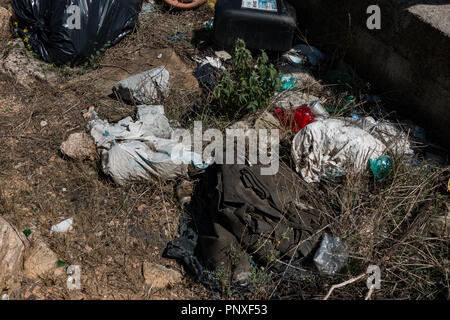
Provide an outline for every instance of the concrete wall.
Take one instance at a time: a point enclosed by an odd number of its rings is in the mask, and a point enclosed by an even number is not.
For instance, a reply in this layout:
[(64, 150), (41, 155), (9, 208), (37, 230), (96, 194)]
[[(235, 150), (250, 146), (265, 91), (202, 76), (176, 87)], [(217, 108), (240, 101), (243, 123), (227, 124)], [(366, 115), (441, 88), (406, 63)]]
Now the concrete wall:
[[(293, 0), (298, 10), (299, 28), (304, 32), (309, 42), (322, 48), (334, 50), (338, 48), (348, 62), (356, 69), (359, 74), (367, 79), (383, 94), (383, 98), (392, 104), (400, 115), (411, 119), (426, 128), (428, 136), (446, 148), (450, 148), (450, 77), (450, 38), (445, 29), (438, 29), (428, 22), (426, 12), (421, 16), (408, 10), (414, 3), (425, 2), (442, 4), (444, 1), (415, 1), (389, 0), (372, 1), (360, 0)], [(377, 4), (381, 7), (381, 30), (367, 30), (366, 21), (369, 16), (366, 12), (368, 5)], [(450, 19), (444, 11), (438, 11), (445, 20), (442, 25)], [(441, 7), (432, 6), (435, 11)], [(436, 27), (436, 18), (433, 23)], [(445, 8), (450, 9), (448, 4)]]

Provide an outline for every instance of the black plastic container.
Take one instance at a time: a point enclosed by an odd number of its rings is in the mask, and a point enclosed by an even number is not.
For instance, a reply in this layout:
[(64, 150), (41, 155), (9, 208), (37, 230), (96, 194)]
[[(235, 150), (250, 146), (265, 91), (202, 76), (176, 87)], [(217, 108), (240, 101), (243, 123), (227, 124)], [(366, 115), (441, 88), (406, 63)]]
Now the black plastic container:
[[(218, 0), (215, 8), (214, 31), (216, 41), (220, 46), (227, 47), (232, 47), (237, 39), (240, 38), (244, 40), (248, 48), (259, 49), (264, 49), (270, 51), (286, 51), (291, 49), (294, 35), (296, 28), (296, 13), (294, 7), (283, 0), (276, 0), (276, 9), (272, 11), (252, 8), (246, 8), (242, 6), (249, 5), (258, 5), (259, 0)], [(265, 0), (269, 3), (273, 2)]]

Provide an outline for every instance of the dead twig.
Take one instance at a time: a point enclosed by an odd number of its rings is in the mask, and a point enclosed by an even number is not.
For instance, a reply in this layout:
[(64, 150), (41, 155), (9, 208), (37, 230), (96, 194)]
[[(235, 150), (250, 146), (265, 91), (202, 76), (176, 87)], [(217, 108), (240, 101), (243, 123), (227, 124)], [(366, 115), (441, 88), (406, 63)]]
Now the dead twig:
[(327, 294), (324, 298), (323, 300), (327, 300), (335, 289), (343, 287), (347, 285), (355, 282), (358, 281), (366, 276), (368, 274), (363, 273), (358, 276), (350, 279), (346, 281), (339, 284), (335, 285), (332, 286)]

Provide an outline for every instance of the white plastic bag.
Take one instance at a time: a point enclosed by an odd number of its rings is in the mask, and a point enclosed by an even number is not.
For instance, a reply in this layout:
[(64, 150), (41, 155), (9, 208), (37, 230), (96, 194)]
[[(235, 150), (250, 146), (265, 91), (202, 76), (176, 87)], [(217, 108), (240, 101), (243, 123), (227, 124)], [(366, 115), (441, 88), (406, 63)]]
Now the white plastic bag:
[(202, 161), (201, 156), (190, 151), (190, 146), (186, 146), (179, 142), (171, 139), (174, 130), (170, 127), (169, 120), (165, 117), (163, 106), (142, 105), (137, 107), (137, 118), (136, 122), (129, 116), (115, 124), (111, 124), (99, 118), (94, 110), (90, 110), (87, 116), (90, 120), (88, 127), (98, 147), (103, 149), (102, 154), (102, 161), (103, 171), (111, 176), (117, 184), (122, 185), (128, 181), (147, 180), (156, 177), (171, 179), (187, 174), (188, 165), (192, 164), (201, 169), (206, 167)]
[(352, 119), (320, 119), (304, 127), (294, 138), (292, 145), (292, 154), (296, 169), (307, 182), (319, 182), (322, 177), (332, 178), (343, 175), (347, 171), (359, 172), (365, 170), (370, 158), (377, 158), (386, 153), (388, 149), (396, 153), (412, 154), (409, 143), (403, 133), (399, 131), (390, 123), (378, 123), (371, 118), (359, 121)]
[(123, 99), (138, 104), (149, 104), (161, 102), (161, 98), (166, 98), (170, 92), (169, 73), (165, 67), (161, 66), (132, 76), (120, 81), (113, 87), (113, 91), (117, 93)]

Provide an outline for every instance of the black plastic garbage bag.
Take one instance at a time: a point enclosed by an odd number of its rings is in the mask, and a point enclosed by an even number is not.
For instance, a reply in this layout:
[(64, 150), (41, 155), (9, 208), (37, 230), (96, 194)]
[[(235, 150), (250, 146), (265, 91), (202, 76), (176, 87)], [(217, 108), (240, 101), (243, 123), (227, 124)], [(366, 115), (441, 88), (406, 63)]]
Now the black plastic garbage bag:
[(144, 0), (13, 0), (13, 7), (18, 23), (18, 32), (26, 41), (31, 46), (32, 50), (42, 57), (47, 62), (59, 64), (76, 64), (84, 61), (97, 51), (108, 45), (115, 45), (134, 30), (142, 4)]

